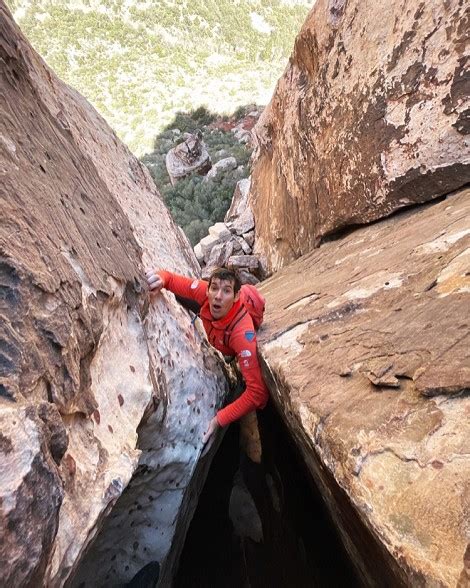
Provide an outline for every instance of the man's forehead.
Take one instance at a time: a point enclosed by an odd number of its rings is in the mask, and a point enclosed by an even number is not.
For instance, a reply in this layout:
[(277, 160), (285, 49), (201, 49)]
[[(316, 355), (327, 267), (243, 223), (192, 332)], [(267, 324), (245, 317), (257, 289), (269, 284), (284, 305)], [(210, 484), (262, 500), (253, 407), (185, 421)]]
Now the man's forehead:
[(211, 281), (211, 285), (213, 284), (214, 286), (219, 287), (230, 287), (233, 291), (234, 287), (234, 282), (228, 279), (212, 278)]

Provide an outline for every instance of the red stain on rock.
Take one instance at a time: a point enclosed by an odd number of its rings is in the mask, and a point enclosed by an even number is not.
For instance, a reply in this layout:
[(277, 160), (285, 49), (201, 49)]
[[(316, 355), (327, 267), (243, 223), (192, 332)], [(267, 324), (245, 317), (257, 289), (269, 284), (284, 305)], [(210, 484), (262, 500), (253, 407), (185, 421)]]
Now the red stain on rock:
[(242, 121), (241, 125), (244, 130), (247, 130), (251, 131), (255, 125), (257, 121), (257, 118), (252, 116), (246, 116)]
[(100, 424), (100, 412), (97, 410), (96, 409), (93, 413), (93, 416), (97, 424)]
[(236, 125), (235, 121), (222, 121), (214, 123), (213, 127), (224, 132), (230, 132), (230, 130), (234, 128)]
[(118, 394), (118, 399), (120, 407), (121, 406), (123, 406), (124, 402), (123, 396), (120, 394)]
[(74, 476), (76, 472), (76, 462), (74, 458), (69, 454), (68, 454), (63, 457), (62, 463), (65, 469), (70, 476)]

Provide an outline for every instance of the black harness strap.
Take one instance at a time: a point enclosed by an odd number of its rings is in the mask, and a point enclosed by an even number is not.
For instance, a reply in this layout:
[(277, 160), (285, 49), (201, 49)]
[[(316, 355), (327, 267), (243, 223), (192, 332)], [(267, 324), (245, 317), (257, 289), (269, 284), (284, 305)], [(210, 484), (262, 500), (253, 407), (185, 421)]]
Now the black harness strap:
[(229, 347), (230, 338), (233, 331), (236, 325), (247, 315), (247, 311), (243, 305), (240, 309), (228, 327), (224, 330), (224, 346)]

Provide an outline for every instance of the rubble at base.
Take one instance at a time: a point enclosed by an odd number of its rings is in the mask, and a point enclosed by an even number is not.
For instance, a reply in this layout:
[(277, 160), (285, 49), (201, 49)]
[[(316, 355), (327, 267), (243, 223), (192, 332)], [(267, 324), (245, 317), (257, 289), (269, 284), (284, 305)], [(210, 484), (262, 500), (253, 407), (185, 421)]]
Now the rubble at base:
[(219, 222), (209, 228), (209, 234), (200, 241), (194, 248), (194, 252), (202, 270), (202, 277), (207, 280), (216, 267), (226, 267), (237, 271), (242, 283), (257, 284), (263, 277), (263, 270), (259, 257), (253, 254), (255, 230), (255, 223), (249, 202), (250, 178), (238, 181), (230, 208), (226, 214), (224, 222)]

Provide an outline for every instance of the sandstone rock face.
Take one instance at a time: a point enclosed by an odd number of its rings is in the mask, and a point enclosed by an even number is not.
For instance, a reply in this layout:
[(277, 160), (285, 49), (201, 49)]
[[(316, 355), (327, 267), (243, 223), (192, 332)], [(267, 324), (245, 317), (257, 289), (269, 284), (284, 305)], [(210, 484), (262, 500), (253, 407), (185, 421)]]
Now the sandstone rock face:
[(209, 228), (209, 234), (217, 239), (222, 241), (230, 238), (231, 234), (229, 230), (225, 224), (221, 222), (219, 222)]
[(271, 103), (264, 111), (256, 127), (255, 163), (252, 174), (252, 207), (256, 219), (257, 251), (266, 258), (267, 269), (275, 269), (317, 246), (322, 237), (349, 225), (366, 223), (388, 215), (401, 207), (426, 201), (461, 187), (470, 180), (469, 99), (470, 92), (464, 39), (469, 27), (467, 3), (454, 0), (443, 2), (386, 2), (379, 0), (318, 0), (298, 36), (290, 62), (278, 84)]
[[(109, 540), (99, 567), (91, 558), (88, 571), (93, 585), (128, 582), (147, 562), (161, 562), (163, 578), (171, 582), (171, 566), (177, 557), (205, 466), (198, 463), (202, 434), (225, 390), (225, 379), (214, 354), (208, 352), (207, 343), (171, 294), (164, 293), (149, 304), (143, 273), (144, 266), (159, 266), (195, 276), (199, 269), (188, 242), (172, 222), (148, 174), (83, 97), (59, 81), (27, 43), (4, 5), (0, 4), (0, 58), (2, 65), (0, 131), (1, 218), (0, 242), (0, 584), (7, 586), (41, 585), (60, 586), (72, 576), (83, 553), (116, 500), (145, 503), (135, 519), (113, 510), (114, 522), (121, 516), (132, 521), (132, 532)], [(123, 492), (136, 470), (147, 481)], [(160, 528), (149, 536), (149, 521)]]
[[(239, 181), (235, 189), (231, 205), (225, 217), (225, 222), (231, 229), (235, 233), (240, 236), (249, 233), (254, 229), (255, 221), (249, 202), (249, 196), (251, 183), (251, 179), (247, 178)], [(249, 244), (252, 245), (253, 241)]]
[(258, 270), (259, 261), (256, 256), (248, 255), (238, 255), (236, 256), (231, 256), (227, 261), (227, 266), (234, 269), (245, 268), (249, 270)]
[(233, 250), (233, 243), (230, 241), (223, 243), (218, 243), (213, 247), (207, 260), (207, 264), (203, 267), (202, 272), (202, 277), (205, 279), (209, 279), (211, 275), (216, 268), (224, 267), (228, 259), (231, 255)]
[(39, 415), (41, 404), (20, 407), (4, 405), (0, 408), (0, 466), (1, 482), (0, 487), (2, 536), (0, 542), (0, 561), (2, 586), (40, 585), (57, 531), (58, 522), (57, 513), (65, 496), (57, 466), (52, 456), (47, 425)]
[(239, 181), (236, 186), (232, 199), (231, 205), (225, 216), (224, 223), (228, 223), (234, 220), (244, 213), (248, 205), (248, 199), (251, 183), (251, 178), (246, 178)]
[[(437, 203), (397, 215), (374, 225), (357, 230), (340, 240), (331, 242), (291, 264), (263, 283), (261, 289), (268, 299), (265, 321), (259, 333), (265, 372), (273, 399), (282, 412), (294, 436), (342, 534), (348, 551), (367, 585), (464, 586), (469, 570), (470, 470), (470, 398), (468, 392), (468, 367), (470, 363), (470, 281), (468, 259), (470, 251), (470, 190), (465, 190)], [(432, 397), (421, 393), (433, 389)]]

